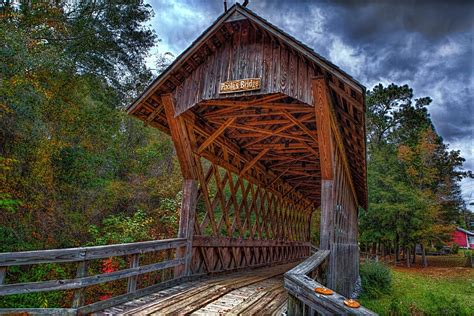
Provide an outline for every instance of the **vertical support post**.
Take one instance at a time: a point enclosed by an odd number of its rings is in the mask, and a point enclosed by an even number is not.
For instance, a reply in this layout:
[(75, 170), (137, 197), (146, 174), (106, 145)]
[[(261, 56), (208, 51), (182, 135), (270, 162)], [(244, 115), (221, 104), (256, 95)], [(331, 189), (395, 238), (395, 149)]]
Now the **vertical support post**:
[[(128, 293), (132, 293), (136, 291), (138, 275), (135, 275), (128, 278), (127, 294)], [(139, 254), (133, 254), (131, 257), (130, 268), (135, 268), (139, 267)]]
[(190, 133), (192, 133), (192, 126), (193, 122), (188, 122), (181, 116), (176, 116), (175, 106), (172, 94), (164, 94), (161, 99), (164, 109), (172, 138), (176, 151), (182, 174), (184, 178), (183, 187), (183, 195), (180, 214), (180, 223), (178, 233), (178, 238), (186, 238), (187, 242), (185, 247), (176, 249), (176, 259), (184, 258), (184, 264), (175, 268), (174, 273), (175, 278), (183, 276), (187, 276), (191, 274), (192, 247), (192, 242), (194, 231), (195, 212), (198, 193), (196, 161), (195, 163), (193, 150), (195, 146), (191, 140)]
[(2, 285), (5, 281), (6, 274), (7, 268), (8, 267), (0, 267), (0, 285)]
[[(76, 308), (80, 307), (84, 305), (85, 297), (85, 288), (79, 288), (74, 291), (74, 295), (72, 304), (72, 308)], [(88, 276), (87, 275), (87, 261), (82, 261), (78, 263), (78, 265), (76, 274), (76, 278), (80, 278)]]
[[(359, 255), (357, 241), (358, 226), (357, 217), (357, 197), (353, 183), (342, 136), (332, 105), (330, 90), (326, 78), (320, 76), (312, 81), (313, 95), (318, 132), (322, 183), (321, 200), (321, 249), (330, 249), (329, 259), (328, 286), (346, 296), (350, 296), (357, 279)], [(343, 234), (335, 236), (335, 227), (337, 223)], [(336, 222), (336, 207), (340, 213)]]
[(175, 272), (175, 277), (185, 276), (189, 276), (191, 273), (192, 249), (192, 242), (194, 231), (195, 214), (198, 194), (198, 190), (197, 181), (193, 180), (184, 180), (183, 187), (183, 194), (180, 215), (180, 222), (178, 234), (178, 238), (186, 238), (187, 240), (186, 247), (177, 249), (177, 258), (184, 258), (184, 265), (176, 267)]
[(291, 294), (288, 295), (287, 314), (289, 316), (298, 316), (303, 315), (304, 311), (304, 303), (297, 298)]
[[(313, 98), (315, 105), (315, 113), (318, 132), (319, 150), (320, 156), (321, 182), (321, 204), (320, 233), (320, 249), (326, 250), (330, 250), (334, 240), (334, 224), (333, 222), (335, 205), (334, 186), (334, 155), (333, 136), (331, 128), (331, 112), (329, 100), (329, 96), (327, 95), (326, 82), (324, 77), (319, 77), (312, 80)], [(334, 272), (330, 265), (328, 280), (328, 286), (333, 288), (335, 284)]]

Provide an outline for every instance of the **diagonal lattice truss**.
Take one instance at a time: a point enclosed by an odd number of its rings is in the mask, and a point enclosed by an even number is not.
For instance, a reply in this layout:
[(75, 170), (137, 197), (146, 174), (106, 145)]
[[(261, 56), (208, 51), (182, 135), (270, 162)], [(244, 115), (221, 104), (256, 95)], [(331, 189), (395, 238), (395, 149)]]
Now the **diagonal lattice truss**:
[(249, 181), (235, 173), (210, 162), (196, 155), (199, 185), (198, 200), (194, 231), (192, 272), (197, 273), (235, 269), (246, 267), (260, 266), (272, 263), (285, 262), (302, 258), (308, 255), (308, 248), (305, 242), (309, 233), (309, 219), (311, 215), (308, 205), (301, 203), (296, 203), (287, 197), (277, 194), (271, 190)]
[(306, 240), (309, 233), (308, 219), (312, 210), (303, 202), (296, 202), (269, 189), (248, 181), (234, 173), (202, 159), (197, 158), (198, 162), (199, 181), (198, 204), (194, 231), (196, 235), (219, 236), (250, 239), (300, 241)]

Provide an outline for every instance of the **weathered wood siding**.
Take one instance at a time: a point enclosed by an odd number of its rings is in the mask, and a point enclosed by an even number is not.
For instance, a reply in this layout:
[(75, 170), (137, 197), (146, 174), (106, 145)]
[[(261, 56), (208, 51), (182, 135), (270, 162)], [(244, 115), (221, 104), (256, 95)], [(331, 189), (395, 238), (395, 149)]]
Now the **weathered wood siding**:
[(335, 206), (333, 216), (334, 235), (332, 243), (330, 245), (330, 265), (329, 267), (330, 275), (333, 279), (331, 283), (334, 289), (346, 296), (350, 296), (353, 290), (359, 274), (359, 252), (357, 240), (358, 236), (358, 211), (356, 202), (353, 193), (350, 188), (348, 175), (345, 172), (340, 151), (336, 147), (334, 160), (335, 162), (335, 174), (333, 190), (333, 194)]
[[(311, 62), (263, 31), (255, 28), (246, 20), (231, 24), (234, 29), (231, 38), (218, 48), (214, 47), (215, 51), (207, 57), (206, 61), (198, 66), (176, 89), (174, 93), (176, 100), (178, 115), (200, 102), (205, 100), (277, 93), (282, 93), (308, 104), (312, 104), (311, 79), (320, 73)], [(219, 83), (227, 81), (246, 78), (261, 78), (261, 90), (239, 93), (219, 94)]]

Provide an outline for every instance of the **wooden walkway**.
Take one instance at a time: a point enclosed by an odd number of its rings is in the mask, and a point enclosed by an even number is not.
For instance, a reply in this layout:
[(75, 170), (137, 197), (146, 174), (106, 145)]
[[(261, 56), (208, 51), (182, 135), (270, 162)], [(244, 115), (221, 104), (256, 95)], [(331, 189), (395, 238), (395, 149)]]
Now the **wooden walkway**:
[(283, 274), (294, 267), (296, 263), (262, 268), (205, 278), (184, 283), (178, 285), (100, 312), (94, 315), (163, 315), (168, 314), (181, 315), (281, 315), (286, 312), (287, 293), (283, 286)]

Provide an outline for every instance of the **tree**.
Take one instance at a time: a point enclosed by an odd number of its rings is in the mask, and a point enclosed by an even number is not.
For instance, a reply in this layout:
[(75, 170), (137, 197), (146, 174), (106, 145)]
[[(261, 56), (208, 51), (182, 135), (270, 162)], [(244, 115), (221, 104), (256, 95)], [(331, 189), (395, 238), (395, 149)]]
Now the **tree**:
[[(151, 72), (146, 66), (144, 60), (157, 37), (147, 24), (153, 13), (150, 6), (140, 1), (129, 2), (48, 1), (44, 2), (22, 2), (20, 7), (11, 7), (7, 2), (0, 6), (0, 220), (0, 252), (70, 247), (106, 242), (121, 242), (109, 234), (112, 226), (125, 232), (122, 237), (128, 240), (170, 237), (176, 230), (177, 220), (176, 209), (169, 208), (169, 201), (179, 197), (181, 178), (172, 143), (169, 137), (130, 118), (120, 110), (151, 80)], [(62, 307), (62, 295), (55, 293), (41, 293), (15, 297), (0, 297), (0, 305), (6, 307), (36, 306), (49, 307)], [(51, 264), (47, 269), (35, 266), (9, 270), (8, 281), (37, 281), (39, 277), (46, 279), (62, 274), (64, 279), (75, 272)], [(142, 230), (137, 228), (137, 223), (145, 224)]]
[(463, 159), (458, 151), (449, 151), (441, 137), (437, 135), (426, 108), (431, 102), (430, 98), (426, 97), (413, 100), (413, 90), (406, 85), (400, 86), (393, 84), (385, 87), (380, 84), (367, 93), (368, 165), (369, 209), (361, 214), (361, 240), (366, 243), (376, 243), (394, 246), (398, 260), (398, 249), (404, 247), (408, 265), (410, 249), (421, 243), (423, 249), (432, 244), (439, 244), (449, 239), (454, 225), (459, 224), (464, 206), (460, 195), (459, 182), (464, 176), (471, 176), (470, 172), (462, 169)]
[(18, 242), (3, 242), (0, 251), (10, 251), (82, 245), (92, 238), (83, 223), (99, 224), (109, 215), (124, 213), (131, 217), (139, 208), (151, 213), (159, 208), (161, 199), (175, 197), (181, 180), (175, 164), (172, 144), (168, 137), (155, 130), (145, 128), (119, 110), (150, 81), (151, 71), (147, 69), (143, 59), (156, 41), (156, 35), (146, 24), (153, 14), (151, 7), (141, 1), (129, 2), (59, 2), (25, 2), (18, 8), (3, 4), (0, 22), (1, 62), (0, 75), (0, 151), (2, 183), (0, 199), (2, 225), (0, 236), (1, 240), (14, 240)]

